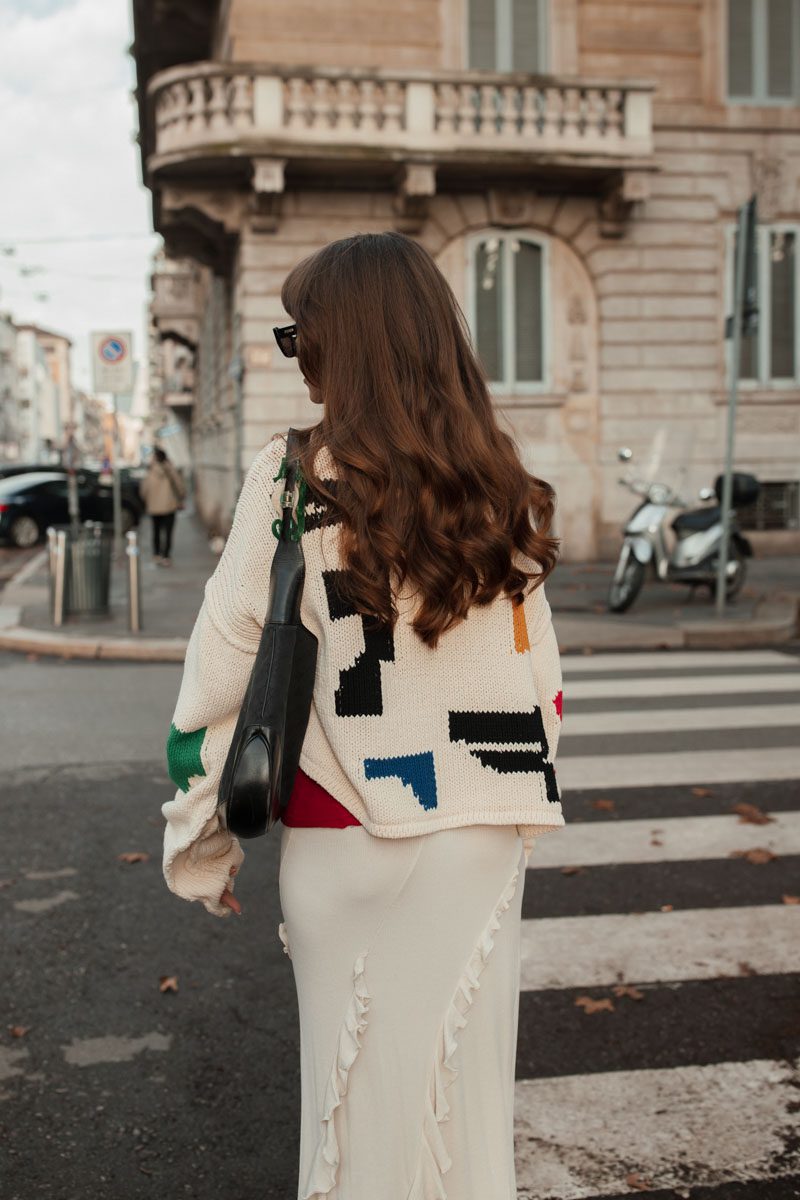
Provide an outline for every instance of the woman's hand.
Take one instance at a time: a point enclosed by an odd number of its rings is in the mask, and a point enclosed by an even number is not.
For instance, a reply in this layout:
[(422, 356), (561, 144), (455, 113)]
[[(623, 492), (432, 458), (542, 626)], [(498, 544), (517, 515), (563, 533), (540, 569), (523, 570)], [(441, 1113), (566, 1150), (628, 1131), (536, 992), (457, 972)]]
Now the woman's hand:
[[(220, 903), (229, 907), (239, 916), (242, 911), (240, 903), (227, 886), (220, 897)], [(237, 870), (236, 866), (231, 866), (229, 873), (231, 876), (235, 875)]]

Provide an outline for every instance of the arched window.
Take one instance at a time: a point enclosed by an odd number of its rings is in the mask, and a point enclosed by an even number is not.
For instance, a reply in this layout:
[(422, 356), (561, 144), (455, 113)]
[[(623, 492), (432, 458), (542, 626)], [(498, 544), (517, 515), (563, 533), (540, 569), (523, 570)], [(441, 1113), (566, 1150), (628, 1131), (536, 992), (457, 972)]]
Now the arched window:
[(547, 39), (547, 0), (467, 0), (468, 16), (468, 40), (469, 68), (492, 71), (520, 71), (540, 74), (548, 70)]
[(495, 391), (508, 393), (542, 391), (548, 386), (546, 281), (548, 274), (548, 243), (527, 233), (490, 231), (472, 238), (469, 244), (468, 269), (469, 319), (477, 351)]

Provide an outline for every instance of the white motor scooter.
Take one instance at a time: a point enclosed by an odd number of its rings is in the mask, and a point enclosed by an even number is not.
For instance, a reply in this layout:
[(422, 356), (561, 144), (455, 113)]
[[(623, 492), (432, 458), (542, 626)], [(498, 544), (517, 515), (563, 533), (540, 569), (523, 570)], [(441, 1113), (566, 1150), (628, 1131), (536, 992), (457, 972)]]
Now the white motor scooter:
[[(717, 500), (715, 504), (693, 509), (668, 485), (638, 478), (628, 473), (618, 481), (643, 499), (624, 526), (624, 539), (618, 563), (610, 586), (607, 605), (611, 612), (624, 612), (633, 604), (644, 583), (648, 564), (652, 563), (655, 578), (662, 581), (707, 586), (716, 598), (718, 558), (722, 534), (720, 500), (722, 492), (722, 476), (718, 475), (713, 489), (706, 487), (699, 490), (698, 497), (701, 501)], [(726, 579), (726, 597), (730, 599), (740, 591), (746, 577), (746, 559), (753, 554), (751, 543), (741, 532), (731, 512)], [(733, 507), (743, 507), (754, 502), (761, 487), (754, 476), (736, 472), (733, 477)], [(666, 518), (671, 508), (685, 509), (670, 522), (675, 538), (671, 548), (667, 547)], [(630, 448), (619, 448), (618, 457), (624, 463), (633, 458)]]

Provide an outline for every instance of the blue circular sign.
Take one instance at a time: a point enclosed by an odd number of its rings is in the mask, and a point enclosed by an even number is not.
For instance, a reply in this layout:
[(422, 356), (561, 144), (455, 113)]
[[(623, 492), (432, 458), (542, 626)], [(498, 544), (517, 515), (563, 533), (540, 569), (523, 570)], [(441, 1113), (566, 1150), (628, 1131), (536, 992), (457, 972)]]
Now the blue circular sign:
[(127, 350), (125, 344), (119, 339), (114, 337), (110, 337), (105, 339), (100, 345), (99, 352), (100, 356), (105, 362), (115, 364), (119, 362), (126, 356)]

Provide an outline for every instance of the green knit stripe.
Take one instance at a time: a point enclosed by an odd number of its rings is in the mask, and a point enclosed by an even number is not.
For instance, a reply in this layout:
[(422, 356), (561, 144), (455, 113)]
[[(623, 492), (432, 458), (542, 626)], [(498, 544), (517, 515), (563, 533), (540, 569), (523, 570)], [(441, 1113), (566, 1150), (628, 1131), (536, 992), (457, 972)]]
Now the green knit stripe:
[(194, 776), (205, 776), (206, 772), (201, 759), (201, 749), (207, 730), (207, 726), (193, 732), (183, 732), (171, 723), (166, 749), (169, 776), (181, 791), (189, 792), (189, 779)]

